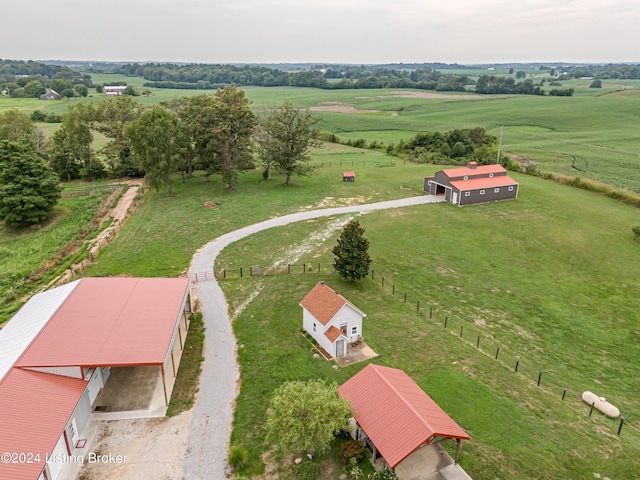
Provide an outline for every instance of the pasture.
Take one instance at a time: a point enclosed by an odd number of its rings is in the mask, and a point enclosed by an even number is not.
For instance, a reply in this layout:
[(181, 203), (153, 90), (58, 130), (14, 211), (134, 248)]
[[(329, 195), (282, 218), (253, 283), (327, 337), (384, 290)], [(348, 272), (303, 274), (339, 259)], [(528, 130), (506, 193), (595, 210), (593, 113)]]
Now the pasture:
[[(317, 113), (323, 119), (317, 126), (322, 130), (334, 133), (343, 140), (363, 138), (368, 142), (376, 141), (391, 144), (408, 140), (420, 132), (437, 130), (443, 132), (458, 128), (483, 127), (498, 138), (502, 127), (502, 150), (538, 163), (543, 171), (595, 180), (620, 188), (640, 193), (640, 141), (636, 126), (640, 117), (640, 80), (604, 80), (602, 89), (588, 88), (591, 80), (573, 79), (563, 82), (563, 86), (576, 89), (573, 97), (547, 97), (508, 95), (479, 96), (467, 93), (376, 89), (342, 90), (325, 90), (290, 87), (243, 87), (257, 113), (281, 105), (286, 99), (303, 108), (321, 108)], [(52, 101), (0, 97), (0, 111), (17, 108), (28, 113), (37, 108), (48, 112), (62, 114), (70, 104), (81, 101), (99, 102), (106, 98), (92, 91), (90, 98)], [(181, 97), (214, 92), (209, 91), (161, 89), (152, 88), (152, 96), (135, 98), (145, 106)], [(111, 74), (93, 75), (94, 84), (106, 84), (121, 81), (142, 89), (143, 78)], [(49, 133), (56, 127), (46, 126)], [(544, 86), (547, 91), (554, 87)]]
[[(313, 357), (308, 344), (299, 334), (301, 315), (298, 301), (321, 278), (368, 313), (363, 336), (380, 356), (375, 362), (406, 370), (473, 438), (462, 448), (461, 464), (475, 478), (630, 478), (637, 477), (640, 435), (626, 426), (617, 436), (618, 422), (594, 413), (578, 398), (583, 389), (598, 393), (620, 408), (629, 424), (640, 429), (640, 367), (637, 348), (640, 337), (637, 292), (640, 286), (640, 244), (634, 241), (630, 226), (640, 223), (637, 209), (594, 194), (533, 177), (515, 174), (522, 187), (517, 201), (458, 208), (444, 204), (373, 213), (359, 217), (369, 237), (376, 276), (354, 284), (343, 283), (330, 269), (332, 247), (338, 232), (329, 228), (337, 219), (315, 220), (254, 235), (224, 250), (215, 269), (270, 265), (300, 250), (300, 262), (321, 263), (321, 273), (230, 279), (222, 283), (235, 318), (242, 374), (232, 442), (248, 446), (252, 456), (245, 474), (262, 473), (263, 427), (269, 395), (281, 381), (319, 377), (342, 382), (361, 369), (360, 365), (334, 371), (328, 363)], [(640, 103), (637, 81), (593, 90), (576, 80), (574, 97), (476, 96), (462, 93), (443, 96), (403, 96), (387, 90), (328, 91), (294, 88), (245, 88), (257, 113), (288, 100), (301, 107), (354, 107), (358, 113), (321, 111), (321, 129), (348, 138), (397, 143), (423, 131), (482, 126), (497, 137), (503, 125), (503, 150), (531, 159), (547, 171), (591, 178), (636, 192), (640, 191), (638, 120)], [(372, 151), (329, 145), (312, 155), (319, 168), (313, 178), (295, 178), (293, 187), (285, 187), (280, 177), (266, 183), (259, 168), (243, 174), (236, 193), (224, 193), (218, 176), (209, 183), (199, 174), (182, 185), (176, 175), (175, 196), (167, 199), (164, 192), (147, 191), (139, 209), (86, 275), (174, 276), (184, 273), (195, 250), (211, 239), (245, 225), (303, 209), (371, 202), (420, 194), (422, 178), (440, 168), (434, 165), (416, 165)], [(56, 220), (38, 232), (0, 233), (3, 278), (12, 279), (2, 287), (3, 307), (26, 293), (11, 286), (26, 284), (30, 274), (72, 241), (89, 222), (103, 197), (71, 196), (59, 205)], [(0, 111), (13, 108), (62, 112), (70, 102), (0, 98)], [(155, 96), (139, 98), (145, 105), (202, 91), (152, 89)], [(347, 169), (357, 171), (356, 183), (342, 183), (340, 174)], [(51, 237), (45, 236), (68, 221), (72, 225)], [(241, 306), (252, 292), (259, 292), (250, 304)], [(520, 357), (518, 373), (514, 372), (515, 357)]]
[[(231, 306), (242, 368), (242, 382), (232, 443), (247, 445), (254, 455), (246, 473), (256, 474), (261, 471), (260, 454), (270, 447), (263, 444), (263, 429), (269, 395), (282, 381), (320, 377), (341, 383), (364, 366), (354, 365), (334, 371), (330, 362), (313, 357), (309, 344), (300, 334), (302, 313), (298, 303), (317, 281), (324, 280), (368, 314), (362, 332), (368, 344), (381, 355), (372, 362), (406, 370), (473, 438), (462, 448), (461, 464), (473, 478), (587, 478), (597, 474), (611, 478), (631, 478), (637, 473), (640, 450), (640, 434), (624, 426), (621, 437), (616, 435), (619, 422), (595, 413), (589, 417), (589, 408), (579, 397), (584, 390), (595, 391), (619, 406), (628, 423), (640, 429), (638, 342), (640, 326), (637, 315), (640, 272), (626, 267), (640, 262), (640, 249), (629, 227), (638, 213), (635, 209), (595, 195), (531, 177), (516, 175), (522, 186), (519, 200), (461, 208), (440, 204), (370, 213), (357, 218), (367, 231), (375, 276), (353, 284), (340, 280), (330, 266), (340, 218), (318, 219), (262, 232), (228, 247), (218, 259), (216, 269), (305, 262), (313, 267), (310, 272), (285, 275), (230, 278), (221, 282)], [(519, 356), (518, 373), (513, 369)]]

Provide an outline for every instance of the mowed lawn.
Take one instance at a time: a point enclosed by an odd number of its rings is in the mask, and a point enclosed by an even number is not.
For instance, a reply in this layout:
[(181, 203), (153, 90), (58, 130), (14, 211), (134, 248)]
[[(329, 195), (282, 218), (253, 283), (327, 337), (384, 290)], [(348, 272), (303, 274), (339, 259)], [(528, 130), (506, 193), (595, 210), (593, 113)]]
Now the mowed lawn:
[[(473, 478), (593, 478), (595, 474), (611, 478), (635, 478), (639, 472), (640, 434), (625, 426), (617, 437), (618, 422), (595, 412), (589, 417), (589, 407), (579, 397), (587, 389), (618, 405), (628, 423), (640, 429), (640, 383), (638, 302), (640, 247), (629, 227), (637, 220), (637, 210), (600, 196), (536, 178), (517, 175), (521, 185), (519, 200), (460, 208), (444, 203), (365, 214), (358, 217), (370, 241), (375, 276), (353, 284), (342, 281), (330, 268), (338, 218), (309, 221), (258, 233), (223, 250), (216, 268), (234, 268), (273, 264), (279, 261), (313, 264), (313, 272), (226, 280), (222, 284), (231, 306), (241, 362), (242, 384), (237, 406), (232, 443), (247, 445), (253, 454), (246, 472), (253, 475), (262, 471), (261, 454), (271, 447), (264, 444), (264, 423), (270, 394), (282, 381), (320, 377), (341, 383), (365, 365), (354, 365), (334, 372), (330, 363), (313, 357), (309, 343), (301, 335), (301, 310), (298, 303), (317, 281), (324, 280), (368, 314), (363, 331), (366, 342), (381, 355), (373, 362), (406, 370), (473, 438), (463, 446), (460, 462)], [(245, 299), (257, 294), (248, 306)]]

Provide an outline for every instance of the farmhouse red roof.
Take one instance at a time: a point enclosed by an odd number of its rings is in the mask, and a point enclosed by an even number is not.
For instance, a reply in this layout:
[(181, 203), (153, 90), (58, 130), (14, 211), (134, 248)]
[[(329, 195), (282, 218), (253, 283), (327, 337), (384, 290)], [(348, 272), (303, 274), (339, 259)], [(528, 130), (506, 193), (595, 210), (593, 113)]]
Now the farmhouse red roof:
[(487, 174), (505, 173), (506, 169), (502, 165), (498, 164), (490, 164), (488, 165), (479, 165), (474, 168), (467, 167), (446, 169), (442, 170), (445, 175), (450, 178), (455, 177), (471, 176)]
[(2, 428), (0, 428), (0, 451), (33, 454), (32, 463), (20, 462), (13, 463), (0, 461), (0, 479), (31, 480), (38, 477), (44, 467), (47, 455), (52, 452), (84, 390), (87, 382), (69, 377), (14, 368), (7, 375), (0, 385), (0, 401), (2, 420)]
[(474, 190), (486, 188), (492, 188), (505, 186), (518, 185), (518, 182), (505, 175), (500, 176), (475, 178), (467, 180), (455, 180), (450, 182), (450, 185), (461, 191)]
[(370, 364), (338, 388), (338, 393), (351, 401), (356, 420), (391, 468), (395, 467), (416, 449), (436, 436), (467, 440), (470, 438), (459, 425), (448, 416), (404, 371), (392, 368)]
[(324, 282), (319, 282), (314, 287), (304, 298), (299, 304), (313, 315), (321, 324), (326, 326), (329, 321), (335, 316), (338, 311), (346, 305), (351, 306), (364, 316), (364, 314), (345, 298), (326, 285)]
[(343, 176), (346, 177), (355, 177), (355, 172), (343, 172)]
[(335, 326), (331, 326), (325, 333), (325, 336), (333, 343), (338, 338), (342, 335), (343, 336), (344, 336), (343, 332)]
[(90, 278), (82, 279), (61, 305), (15, 365), (20, 367), (57, 366), (102, 366), (163, 364), (165, 359), (188, 286), (188, 278)]

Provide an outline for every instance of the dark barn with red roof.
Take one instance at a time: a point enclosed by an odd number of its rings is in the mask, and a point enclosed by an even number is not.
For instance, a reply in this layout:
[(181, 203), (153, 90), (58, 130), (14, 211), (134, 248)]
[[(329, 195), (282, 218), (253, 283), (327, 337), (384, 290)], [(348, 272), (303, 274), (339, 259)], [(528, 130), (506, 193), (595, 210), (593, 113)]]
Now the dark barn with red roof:
[(467, 167), (447, 169), (436, 172), (433, 177), (424, 177), (424, 191), (433, 195), (443, 195), (446, 201), (461, 206), (500, 200), (516, 199), (518, 195), (519, 184), (507, 175), (505, 168), (498, 164), (482, 165), (477, 165), (477, 162), (468, 162)]

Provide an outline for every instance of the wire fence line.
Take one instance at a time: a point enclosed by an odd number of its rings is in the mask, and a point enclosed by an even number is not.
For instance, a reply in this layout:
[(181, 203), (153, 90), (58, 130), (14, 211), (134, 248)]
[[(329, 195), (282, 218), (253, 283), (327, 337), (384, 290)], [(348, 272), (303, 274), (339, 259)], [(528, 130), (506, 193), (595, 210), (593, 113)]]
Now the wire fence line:
[[(405, 292), (400, 292), (396, 285), (385, 280), (385, 276), (372, 269), (366, 279), (379, 283), (380, 287), (401, 299), (402, 303), (422, 314), (425, 320), (425, 326), (432, 326), (443, 329), (480, 353), (495, 360), (499, 364), (526, 378), (542, 390), (562, 401), (566, 399), (579, 399), (582, 404), (582, 391), (565, 378), (560, 378), (552, 369), (536, 364), (536, 360), (531, 361), (526, 354), (504, 345), (489, 336), (483, 336), (483, 331), (472, 321), (466, 321), (458, 317), (436, 309), (423, 299), (412, 298)], [(189, 278), (194, 282), (214, 280), (230, 281), (259, 276), (286, 275), (297, 274), (308, 275), (333, 273), (332, 265), (318, 262), (303, 262), (269, 266), (257, 265), (246, 267), (228, 268), (189, 274)], [(639, 421), (638, 415), (631, 414), (619, 416), (620, 422), (616, 429), (619, 436), (624, 425), (639, 434), (640, 430), (633, 425), (632, 421)], [(588, 415), (591, 416), (594, 406), (592, 405)], [(589, 410), (589, 405), (585, 403), (585, 411)]]

